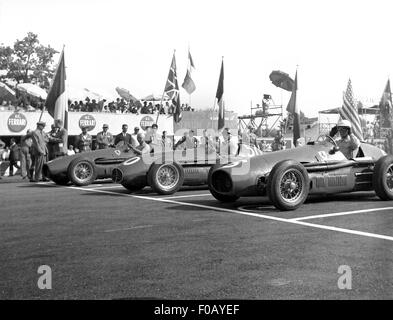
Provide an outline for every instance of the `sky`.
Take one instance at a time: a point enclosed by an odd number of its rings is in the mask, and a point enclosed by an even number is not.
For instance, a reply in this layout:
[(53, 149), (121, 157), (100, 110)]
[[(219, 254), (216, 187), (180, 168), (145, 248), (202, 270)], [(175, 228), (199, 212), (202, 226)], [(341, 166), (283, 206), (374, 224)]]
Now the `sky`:
[(270, 94), (276, 104), (287, 106), (291, 93), (274, 86), (268, 78), (272, 70), (280, 70), (287, 73), (293, 78), (298, 69), (298, 106), (309, 117), (317, 116), (320, 110), (341, 107), (342, 95), (351, 77), (355, 98), (370, 106), (379, 102), (387, 80), (393, 70), (392, 21), (391, 17), (393, 2), (382, 0), (367, 1), (337, 0), (281, 0), (277, 1), (227, 0), (70, 0), (0, 0), (0, 44), (13, 45), (16, 39), (22, 39), (30, 31), (36, 33), (41, 43), (53, 47), (60, 52), (65, 45), (65, 61), (67, 69), (67, 85), (86, 88), (104, 95), (115, 97), (114, 87), (126, 87), (135, 97), (142, 98), (151, 93), (161, 95), (164, 89), (172, 56), (175, 49), (179, 87), (182, 83), (187, 69), (187, 53), (189, 47), (196, 67), (191, 73), (197, 90), (190, 96), (181, 88), (180, 95), (182, 103), (189, 103), (197, 109), (213, 108), (222, 59), (224, 59), (224, 96), (227, 110), (235, 111), (240, 115), (249, 114), (251, 105), (261, 104), (263, 94)]

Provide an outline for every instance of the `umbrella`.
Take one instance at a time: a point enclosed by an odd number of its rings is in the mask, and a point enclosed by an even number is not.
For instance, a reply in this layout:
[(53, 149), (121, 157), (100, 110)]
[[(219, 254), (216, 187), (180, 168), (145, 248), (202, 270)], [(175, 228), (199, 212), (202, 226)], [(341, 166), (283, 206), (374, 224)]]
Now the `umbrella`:
[(126, 89), (118, 87), (115, 88), (116, 92), (120, 95), (120, 97), (128, 101), (132, 101), (135, 102), (139, 100), (136, 98)]
[(35, 97), (45, 100), (47, 96), (47, 92), (43, 89), (38, 86), (31, 83), (22, 83), (17, 85), (16, 89), (20, 91), (21, 92), (23, 92)]
[(1, 82), (0, 83), (0, 98), (2, 98), (4, 100), (15, 100), (15, 96), (16, 96), (15, 92), (11, 89), (5, 84)]
[(97, 102), (101, 100), (103, 98), (100, 94), (93, 92), (86, 88), (70, 87), (66, 89), (68, 90), (67, 95), (69, 100), (74, 101), (85, 101), (87, 97), (88, 98), (89, 98), (91, 102), (94, 98)]
[(153, 93), (143, 98), (142, 99), (142, 100), (149, 101), (161, 101), (161, 99), (164, 100), (168, 100), (171, 98), (166, 94), (163, 95), (165, 96), (154, 94)]
[(269, 79), (271, 80), (274, 85), (278, 87), (288, 91), (292, 91), (294, 84), (294, 80), (290, 78), (290, 76), (286, 73), (276, 70), (278, 71), (272, 71), (270, 75), (269, 74)]

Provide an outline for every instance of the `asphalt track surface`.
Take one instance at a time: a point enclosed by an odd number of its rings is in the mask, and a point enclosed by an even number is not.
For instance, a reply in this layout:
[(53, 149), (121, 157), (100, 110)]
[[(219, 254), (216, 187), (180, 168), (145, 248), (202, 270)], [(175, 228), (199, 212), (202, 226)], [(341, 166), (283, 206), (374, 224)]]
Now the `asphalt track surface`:
[[(18, 179), (11, 183), (0, 183), (0, 299), (393, 299), (393, 201), (380, 201), (373, 192), (312, 197), (298, 210), (291, 212), (281, 212), (275, 209), (266, 198), (244, 198), (233, 204), (219, 204), (205, 188), (185, 188), (173, 196), (156, 195), (147, 189), (131, 194), (120, 185), (102, 181), (86, 187), (62, 187), (51, 183), (27, 183)], [(42, 265), (50, 266), (52, 273), (52, 290), (42, 290), (37, 287), (38, 269)], [(341, 275), (338, 271), (342, 265), (350, 267), (352, 274), (351, 290), (339, 289), (338, 284)]]

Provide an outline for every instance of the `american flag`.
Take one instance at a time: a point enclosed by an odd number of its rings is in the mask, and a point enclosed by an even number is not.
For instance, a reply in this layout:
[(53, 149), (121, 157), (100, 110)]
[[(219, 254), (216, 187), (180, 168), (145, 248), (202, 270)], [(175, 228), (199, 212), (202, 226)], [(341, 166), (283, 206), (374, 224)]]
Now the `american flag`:
[(351, 80), (349, 79), (346, 92), (343, 95), (343, 104), (342, 108), (339, 109), (340, 114), (342, 118), (349, 121), (352, 125), (352, 132), (358, 139), (363, 140), (363, 136), (362, 131), (361, 124), (357, 108), (354, 101)]
[(390, 85), (390, 79), (388, 79), (386, 86), (384, 91), (379, 105), (380, 111), (380, 124), (381, 128), (390, 128), (391, 124), (392, 116), (391, 116), (393, 108), (392, 103), (392, 95)]
[(174, 117), (175, 122), (179, 122), (180, 121), (182, 116), (181, 112), (180, 99), (179, 88), (177, 79), (176, 66), (175, 54), (174, 52), (169, 72), (164, 92), (169, 96), (172, 101), (173, 105), (175, 106)]

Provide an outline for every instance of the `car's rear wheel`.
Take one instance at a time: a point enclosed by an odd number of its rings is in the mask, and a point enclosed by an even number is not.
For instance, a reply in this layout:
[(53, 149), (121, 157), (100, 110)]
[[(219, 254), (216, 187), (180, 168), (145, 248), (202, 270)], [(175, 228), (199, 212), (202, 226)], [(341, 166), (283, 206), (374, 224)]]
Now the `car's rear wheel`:
[(73, 160), (70, 164), (68, 168), (68, 176), (73, 184), (80, 186), (84, 186), (88, 185), (92, 183), (96, 180), (97, 175), (96, 171), (95, 166), (91, 160), (87, 159), (82, 159), (78, 158)]
[(227, 195), (220, 193), (216, 192), (213, 186), (212, 179), (212, 174), (214, 170), (220, 167), (219, 163), (211, 167), (208, 174), (208, 187), (210, 192), (213, 196), (216, 199), (221, 202), (225, 203), (229, 203), (237, 201), (239, 198), (238, 196), (234, 195)]
[(387, 155), (380, 158), (376, 163), (374, 167), (373, 182), (373, 186), (376, 193), (379, 198), (383, 200), (393, 200), (393, 155)]
[(307, 197), (309, 192), (309, 178), (306, 169), (298, 162), (294, 160), (283, 160), (274, 166), (269, 175), (267, 183), (267, 190), (268, 196), (273, 205), (280, 210), (285, 211), (294, 210), (303, 204)]
[(64, 186), (65, 185), (67, 185), (70, 181), (70, 180), (67, 175), (57, 175), (55, 176), (50, 176), (50, 179), (56, 183), (56, 184)]
[(160, 194), (167, 195), (172, 194), (178, 191), (183, 184), (184, 180), (184, 171), (181, 165), (175, 162), (168, 163), (158, 164), (153, 164), (149, 170), (147, 179), (150, 185), (154, 191)]

